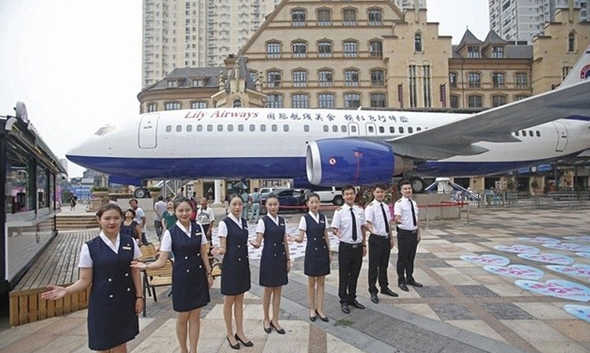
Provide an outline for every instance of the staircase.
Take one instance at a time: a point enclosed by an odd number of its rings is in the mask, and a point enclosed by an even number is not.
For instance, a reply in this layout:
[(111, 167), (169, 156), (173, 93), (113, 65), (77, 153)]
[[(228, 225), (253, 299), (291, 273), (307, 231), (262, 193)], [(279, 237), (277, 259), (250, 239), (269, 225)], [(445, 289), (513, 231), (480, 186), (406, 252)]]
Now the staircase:
[(98, 224), (95, 214), (92, 213), (88, 214), (61, 214), (56, 217), (56, 222), (58, 231), (69, 230), (76, 230), (98, 228)]

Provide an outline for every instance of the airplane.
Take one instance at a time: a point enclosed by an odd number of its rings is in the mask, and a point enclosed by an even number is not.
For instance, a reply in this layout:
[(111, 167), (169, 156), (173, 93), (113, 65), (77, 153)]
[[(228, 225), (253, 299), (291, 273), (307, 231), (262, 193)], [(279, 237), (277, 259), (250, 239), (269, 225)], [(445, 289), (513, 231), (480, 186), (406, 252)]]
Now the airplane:
[[(66, 157), (74, 163), (110, 175), (109, 181), (122, 184), (139, 185), (150, 179), (305, 178), (312, 184), (325, 186), (366, 185), (391, 182), (393, 176), (409, 176), (417, 192), (425, 187), (422, 177), (479, 176), (504, 173), (542, 164), (564, 156), (575, 155), (590, 148), (590, 46), (558, 89), (475, 114), (323, 109), (217, 108), (152, 112), (112, 125), (103, 126), (90, 138), (67, 152)], [(145, 189), (139, 188), (135, 196), (148, 194)]]

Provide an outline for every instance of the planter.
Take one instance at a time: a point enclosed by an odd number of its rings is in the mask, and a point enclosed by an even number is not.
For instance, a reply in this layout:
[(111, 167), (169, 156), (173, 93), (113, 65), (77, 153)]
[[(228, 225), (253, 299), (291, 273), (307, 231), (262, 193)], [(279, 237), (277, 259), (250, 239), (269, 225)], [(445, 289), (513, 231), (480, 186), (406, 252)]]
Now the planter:
[(160, 195), (160, 191), (150, 191), (150, 194), (151, 198), (156, 198)]

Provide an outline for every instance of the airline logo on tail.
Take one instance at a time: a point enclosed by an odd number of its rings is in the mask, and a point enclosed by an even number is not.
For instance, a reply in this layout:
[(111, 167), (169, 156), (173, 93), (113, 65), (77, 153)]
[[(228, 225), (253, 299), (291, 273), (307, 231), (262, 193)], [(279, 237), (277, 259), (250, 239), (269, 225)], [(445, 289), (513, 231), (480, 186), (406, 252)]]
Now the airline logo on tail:
[[(583, 80), (590, 78), (590, 64), (589, 64), (585, 66), (581, 69), (580, 75), (580, 78)], [(589, 54), (590, 52), (590, 51), (588, 52)]]

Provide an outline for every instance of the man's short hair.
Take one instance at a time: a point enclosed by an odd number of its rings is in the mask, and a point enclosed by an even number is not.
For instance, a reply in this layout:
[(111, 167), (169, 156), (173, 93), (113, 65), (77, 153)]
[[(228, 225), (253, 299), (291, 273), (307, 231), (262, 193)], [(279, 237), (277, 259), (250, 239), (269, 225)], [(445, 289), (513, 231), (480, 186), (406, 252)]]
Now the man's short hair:
[(138, 203), (138, 200), (134, 198), (133, 198), (129, 200), (129, 203), (133, 202), (133, 201), (137, 203)]
[(356, 195), (356, 190), (354, 186), (350, 185), (346, 185), (342, 190), (342, 194), (343, 194), (348, 190), (352, 190)]
[(408, 180), (406, 179), (402, 179), (404, 180), (401, 180), (399, 184), (400, 188), (405, 185), (410, 185), (411, 187), (412, 183)]

